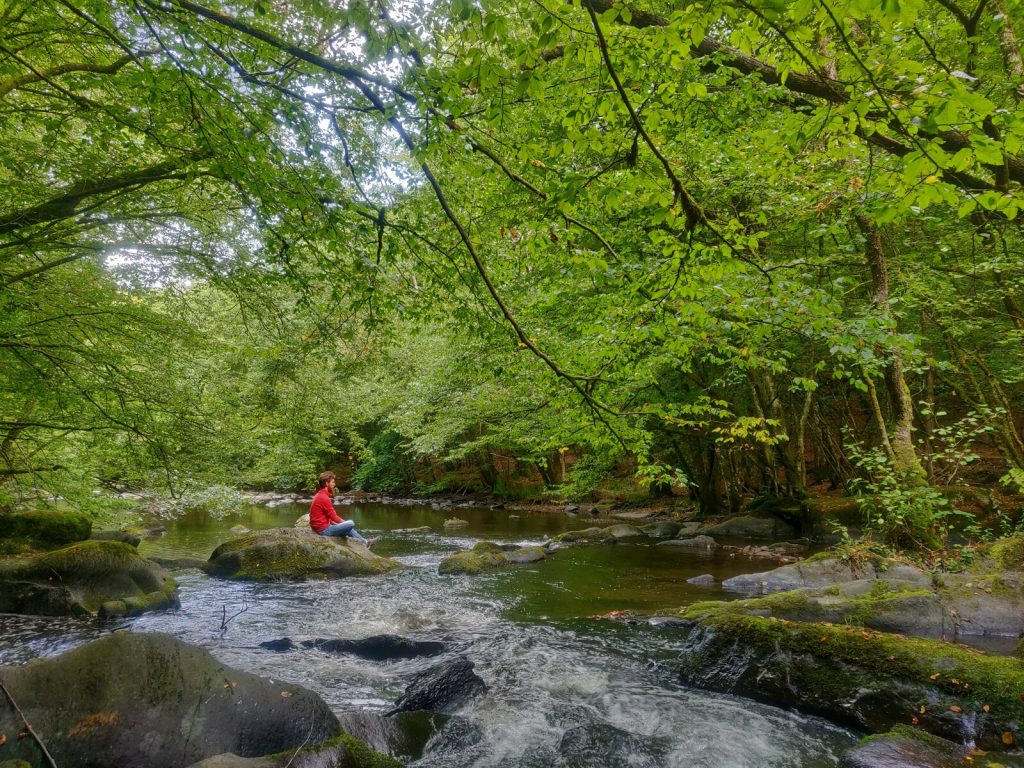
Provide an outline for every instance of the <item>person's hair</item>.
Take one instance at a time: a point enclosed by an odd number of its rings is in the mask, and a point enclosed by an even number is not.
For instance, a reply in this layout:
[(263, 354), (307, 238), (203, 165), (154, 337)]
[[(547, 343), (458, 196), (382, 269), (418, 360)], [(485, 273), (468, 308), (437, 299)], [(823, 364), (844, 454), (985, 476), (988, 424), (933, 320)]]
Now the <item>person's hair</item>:
[(318, 477), (318, 489), (324, 488), (330, 481), (335, 479), (335, 474), (330, 471), (326, 471), (321, 473)]

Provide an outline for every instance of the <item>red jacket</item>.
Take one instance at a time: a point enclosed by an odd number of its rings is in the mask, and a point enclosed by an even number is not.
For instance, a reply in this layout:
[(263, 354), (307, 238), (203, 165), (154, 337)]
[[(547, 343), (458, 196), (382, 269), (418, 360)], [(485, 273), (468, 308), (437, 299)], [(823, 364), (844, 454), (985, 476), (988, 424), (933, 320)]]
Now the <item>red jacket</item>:
[(310, 510), (310, 526), (314, 532), (321, 532), (332, 524), (343, 522), (334, 509), (331, 495), (325, 486), (317, 492), (312, 502)]

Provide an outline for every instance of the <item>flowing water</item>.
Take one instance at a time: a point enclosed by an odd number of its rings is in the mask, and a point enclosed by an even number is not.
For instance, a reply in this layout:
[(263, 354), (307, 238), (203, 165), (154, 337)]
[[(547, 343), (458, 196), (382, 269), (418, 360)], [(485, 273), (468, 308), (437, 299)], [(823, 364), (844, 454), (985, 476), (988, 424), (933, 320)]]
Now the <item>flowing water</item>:
[[(318, 692), (339, 715), (354, 711), (387, 712), (413, 675), (440, 662), (438, 657), (381, 663), (313, 650), (275, 652), (259, 647), (261, 642), (282, 638), (359, 638), (386, 633), (445, 642), (448, 654), (465, 653), (487, 685), (488, 694), (464, 707), (422, 754), (399, 756), (418, 768), (584, 766), (675, 766), (721, 768), (823, 768), (837, 765), (839, 755), (857, 736), (823, 720), (729, 696), (689, 689), (676, 682), (675, 668), (682, 639), (679, 630), (646, 622), (626, 623), (593, 617), (619, 611), (666, 615), (691, 601), (734, 597), (715, 588), (686, 585), (690, 576), (712, 572), (719, 580), (735, 573), (765, 570), (771, 564), (718, 554), (706, 556), (654, 546), (654, 541), (576, 547), (559, 551), (545, 561), (473, 577), (437, 575), (441, 558), (485, 538), (503, 543), (538, 543), (551, 534), (592, 524), (581, 518), (472, 509), (453, 510), (471, 525), (448, 532), (440, 524), (454, 513), (425, 506), (365, 505), (342, 509), (364, 533), (383, 536), (376, 552), (399, 559), (408, 568), (380, 577), (255, 585), (213, 579), (197, 571), (179, 572), (181, 610), (146, 614), (118, 628), (165, 632), (208, 649), (225, 664), (263, 676), (298, 683)], [(169, 525), (166, 535), (139, 546), (143, 555), (206, 557), (240, 523), (252, 529), (287, 526), (307, 510), (304, 506), (250, 507), (243, 516), (219, 520), (199, 515)], [(0, 663), (20, 663), (34, 657), (56, 655), (111, 628), (74, 620), (0, 616)], [(430, 525), (431, 532), (400, 533), (391, 531)]]

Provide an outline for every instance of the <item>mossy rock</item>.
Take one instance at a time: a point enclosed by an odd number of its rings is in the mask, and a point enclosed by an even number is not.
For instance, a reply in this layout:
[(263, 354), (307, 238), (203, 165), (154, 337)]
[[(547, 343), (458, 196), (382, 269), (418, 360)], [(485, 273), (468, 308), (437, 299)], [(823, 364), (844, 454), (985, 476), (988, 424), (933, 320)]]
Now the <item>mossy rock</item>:
[(998, 568), (1009, 570), (1024, 570), (1024, 534), (1000, 540), (992, 544), (987, 551), (994, 561)]
[(897, 768), (961, 768), (966, 764), (964, 758), (969, 752), (962, 745), (907, 726), (897, 726), (887, 733), (868, 736), (842, 755), (839, 764), (840, 768)]
[(782, 621), (773, 617), (751, 616), (698, 604), (683, 612), (684, 619), (692, 622), (682, 656), (681, 679), (688, 684), (749, 697), (821, 715), (870, 732), (884, 732), (915, 719), (925, 731), (956, 741), (972, 739), (984, 750), (1007, 750), (1024, 734), (1024, 664), (1017, 658), (989, 656), (970, 649), (938, 641), (881, 633), (850, 626)]
[(286, 528), (260, 531), (238, 537), (217, 547), (211, 555), (205, 570), (212, 575), (230, 579), (260, 581), (291, 581), (327, 577), (336, 578), (352, 576), (383, 574), (403, 566), (395, 560), (377, 555), (355, 539), (323, 536), (318, 535), (309, 530)]
[(591, 543), (614, 543), (617, 539), (610, 533), (608, 528), (600, 527), (592, 527), (590, 528), (567, 531), (553, 537), (551, 541), (558, 544)]
[(159, 566), (142, 558), (133, 547), (119, 542), (83, 541), (64, 548), (29, 557), (10, 558), (0, 562), (0, 612), (40, 615), (106, 615), (103, 605), (120, 603), (117, 614), (137, 614), (145, 611), (179, 606), (176, 582)]
[(544, 560), (547, 556), (547, 552), (541, 546), (527, 546), (515, 550), (506, 554), (508, 562), (514, 564), (528, 564)]
[(836, 623), (925, 637), (941, 638), (947, 629), (952, 633), (938, 595), (933, 591), (905, 583), (873, 580), (848, 582), (825, 589), (798, 589), (744, 600), (696, 603), (683, 611), (690, 618), (710, 612), (726, 612), (742, 615), (769, 617), (791, 621)]
[(495, 569), (508, 564), (509, 560), (505, 552), (497, 545), (492, 542), (479, 542), (470, 550), (458, 552), (443, 559), (439, 564), (438, 573), (442, 575), (455, 574), (476, 574)]
[(69, 510), (41, 509), (7, 513), (0, 516), (0, 554), (17, 554), (22, 552), (54, 549), (89, 538), (92, 530), (92, 521), (85, 513)]
[[(56, 764), (64, 768), (80, 768), (96, 765), (178, 768), (208, 757), (229, 752), (246, 757), (291, 752), (338, 737), (340, 725), (327, 704), (316, 694), (297, 685), (268, 680), (223, 665), (206, 650), (183, 643), (170, 635), (117, 632), (55, 658), (35, 661), (21, 666), (0, 668), (0, 679), (46, 744)], [(8, 706), (0, 709), (0, 731), (10, 736), (0, 750), (0, 759), (27, 759), (41, 765), (34, 740), (10, 738), (24, 727), (20, 715)]]

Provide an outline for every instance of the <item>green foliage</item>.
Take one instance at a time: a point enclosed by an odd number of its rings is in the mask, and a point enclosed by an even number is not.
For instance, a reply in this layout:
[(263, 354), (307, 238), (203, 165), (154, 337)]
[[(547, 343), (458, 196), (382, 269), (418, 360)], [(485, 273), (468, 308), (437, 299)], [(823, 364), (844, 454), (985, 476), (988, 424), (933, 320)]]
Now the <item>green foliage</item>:
[(972, 522), (974, 517), (952, 508), (947, 497), (934, 487), (922, 484), (908, 485), (899, 476), (885, 452), (879, 448), (864, 451), (858, 443), (846, 447), (853, 461), (867, 476), (850, 481), (852, 489), (859, 494), (861, 506), (865, 514), (865, 529), (879, 534), (885, 542), (896, 546), (917, 549), (938, 549), (942, 547), (954, 522)]
[(352, 477), (352, 484), (356, 489), (368, 491), (386, 491), (391, 492), (409, 489), (412, 479), (412, 461), (408, 451), (408, 444), (400, 434), (390, 429), (385, 429), (369, 440), (366, 451)]

